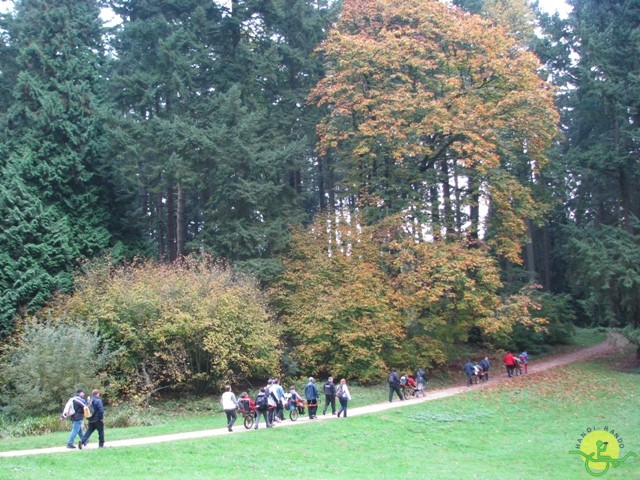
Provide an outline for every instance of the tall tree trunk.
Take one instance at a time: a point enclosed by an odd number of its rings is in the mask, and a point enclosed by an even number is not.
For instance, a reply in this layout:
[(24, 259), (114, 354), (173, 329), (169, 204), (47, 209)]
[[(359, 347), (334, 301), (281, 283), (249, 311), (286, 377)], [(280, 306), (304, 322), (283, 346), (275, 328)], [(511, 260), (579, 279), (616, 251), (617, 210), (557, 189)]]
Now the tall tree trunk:
[(178, 184), (178, 196), (177, 219), (177, 257), (180, 258), (185, 255), (185, 233), (186, 221), (185, 216), (186, 204), (185, 191), (181, 181)]
[(454, 206), (455, 212), (455, 216), (456, 228), (457, 232), (461, 233), (463, 228), (462, 214), (462, 210), (460, 194), (460, 189), (458, 171), (458, 164), (454, 162), (453, 169), (454, 191), (455, 204)]
[(550, 237), (549, 228), (545, 226), (542, 230), (543, 240), (543, 247), (544, 245), (543, 254), (544, 276), (544, 288), (548, 291), (552, 291), (553, 286), (552, 281), (553, 276), (552, 273), (552, 268), (550, 256), (551, 248), (551, 239)]
[(480, 210), (479, 206), (480, 204), (480, 197), (479, 184), (478, 180), (473, 172), (470, 172), (469, 178), (470, 206), (470, 228), (469, 235), (471, 239), (476, 240), (479, 238)]
[(526, 229), (525, 256), (526, 254), (526, 266), (528, 273), (529, 271), (530, 280), (534, 280), (536, 276), (535, 261), (535, 255), (533, 243), (533, 227), (530, 219), (525, 219)]
[(158, 245), (158, 249), (159, 257), (162, 261), (166, 259), (166, 251), (164, 231), (164, 225), (163, 221), (164, 215), (164, 206), (163, 197), (162, 193), (158, 193), (156, 197), (156, 213), (157, 217), (156, 240)]
[(333, 218), (335, 215), (336, 200), (335, 183), (334, 171), (332, 162), (330, 156), (327, 156), (326, 161), (327, 182), (328, 200), (328, 214)]
[(324, 158), (321, 154), (317, 159), (317, 183), (319, 202), (319, 207), (321, 211), (325, 209), (327, 201), (326, 202), (325, 193), (324, 162)]
[(168, 260), (171, 262), (175, 261), (177, 257), (176, 242), (176, 214), (174, 194), (174, 187), (172, 182), (169, 182), (166, 193), (167, 193), (167, 242)]
[(451, 188), (448, 163), (446, 158), (440, 161), (441, 168), (443, 191), (443, 199), (444, 209), (443, 213), (444, 219), (444, 224), (446, 231), (446, 237), (451, 238), (452, 234), (455, 230), (455, 224), (453, 215), (452, 202)]

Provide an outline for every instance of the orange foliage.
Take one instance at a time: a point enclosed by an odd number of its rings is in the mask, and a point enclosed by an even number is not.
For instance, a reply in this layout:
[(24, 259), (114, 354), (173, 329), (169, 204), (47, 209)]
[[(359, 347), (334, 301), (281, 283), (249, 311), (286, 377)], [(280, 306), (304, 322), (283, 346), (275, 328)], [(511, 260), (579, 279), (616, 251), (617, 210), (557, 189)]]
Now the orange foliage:
[[(458, 173), (477, 179), (477, 191), (462, 192), (459, 209), (474, 203), (474, 195), (481, 196), (500, 212), (502, 219), (492, 224), (493, 246), (512, 262), (519, 262), (520, 247), (525, 231), (525, 218), (534, 218), (541, 207), (531, 197), (527, 183), (519, 178), (518, 170), (530, 171), (530, 177), (545, 163), (544, 151), (555, 135), (558, 116), (553, 104), (553, 91), (536, 73), (541, 64), (533, 54), (518, 46), (504, 30), (477, 16), (469, 15), (435, 0), (409, 0), (398, 3), (390, 0), (345, 0), (341, 19), (319, 50), (326, 59), (327, 74), (310, 95), (310, 100), (329, 109), (318, 128), (320, 154), (333, 151), (350, 165), (345, 183), (356, 188), (357, 195), (378, 187), (373, 179), (380, 161), (400, 172), (408, 164), (422, 166), (443, 158), (455, 163)], [(416, 210), (424, 207), (423, 201), (417, 201)]]

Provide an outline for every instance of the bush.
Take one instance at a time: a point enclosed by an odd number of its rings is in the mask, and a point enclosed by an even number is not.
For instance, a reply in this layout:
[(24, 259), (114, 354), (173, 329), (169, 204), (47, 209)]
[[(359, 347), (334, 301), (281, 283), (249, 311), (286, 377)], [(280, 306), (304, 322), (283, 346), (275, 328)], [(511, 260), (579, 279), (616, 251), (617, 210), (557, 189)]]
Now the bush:
[(106, 367), (112, 356), (106, 351), (102, 337), (82, 323), (66, 322), (62, 319), (42, 322), (35, 319), (26, 321), (6, 345), (2, 365), (4, 384), (0, 396), (5, 414), (19, 417), (30, 414), (46, 412), (61, 411), (65, 403), (77, 387), (92, 388), (97, 387), (98, 372)]
[(121, 347), (117, 362), (109, 371), (111, 390), (135, 400), (148, 400), (151, 394), (160, 390), (170, 389), (182, 393), (215, 389), (243, 378), (266, 377), (278, 371), (278, 335), (256, 281), (249, 277), (235, 274), (225, 265), (217, 264), (206, 258), (188, 258), (181, 262), (172, 264), (145, 262), (125, 264), (115, 268), (105, 261), (88, 264), (83, 275), (76, 280), (76, 292), (71, 296), (59, 299), (50, 309), (53, 315), (64, 311), (69, 318), (89, 323), (114, 345)]

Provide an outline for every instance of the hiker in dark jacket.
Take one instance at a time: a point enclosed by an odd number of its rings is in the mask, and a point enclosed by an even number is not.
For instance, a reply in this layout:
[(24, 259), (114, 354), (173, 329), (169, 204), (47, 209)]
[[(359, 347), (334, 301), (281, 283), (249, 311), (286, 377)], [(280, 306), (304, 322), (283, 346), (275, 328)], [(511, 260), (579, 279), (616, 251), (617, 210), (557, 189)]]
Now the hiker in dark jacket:
[(393, 370), (388, 378), (389, 390), (389, 402), (392, 402), (393, 395), (394, 391), (398, 396), (400, 400), (404, 400), (402, 393), (400, 389), (400, 378), (398, 375), (396, 370)]
[(266, 424), (266, 428), (271, 428), (272, 424), (269, 416), (268, 395), (266, 390), (263, 386), (258, 394), (255, 401), (256, 405), (256, 410), (255, 429), (258, 429), (259, 420), (261, 415), (263, 416)]
[(490, 363), (489, 358), (485, 356), (485, 357), (480, 363), (481, 368), (482, 368), (485, 375), (485, 379), (488, 380), (489, 378), (488, 371), (489, 373)]
[(70, 436), (67, 442), (67, 448), (73, 449), (76, 448), (74, 444), (75, 438), (77, 435), (80, 440), (77, 447), (82, 448), (82, 427), (84, 416), (84, 406), (86, 406), (85, 393), (83, 389), (80, 388), (75, 391), (75, 396), (71, 397), (67, 402), (60, 418), (63, 421), (68, 418), (72, 421), (72, 427)]
[(425, 372), (423, 368), (420, 367), (417, 372), (416, 375), (417, 388), (417, 392), (416, 396), (419, 396), (424, 397), (425, 395), (425, 386), (427, 382), (427, 377)]
[(467, 377), (468, 381), (468, 386), (469, 388), (472, 384), (472, 379), (475, 374), (475, 369), (473, 363), (469, 360), (465, 363), (463, 368)]
[(94, 389), (88, 401), (88, 406), (93, 409), (93, 414), (88, 420), (88, 427), (81, 439), (82, 446), (86, 446), (89, 439), (93, 432), (97, 430), (98, 432), (99, 448), (104, 447), (105, 438), (104, 437), (104, 408), (103, 403), (100, 397), (100, 392), (96, 389)]
[(330, 405), (332, 415), (335, 415), (336, 411), (336, 407), (335, 403), (336, 397), (336, 388), (333, 379), (333, 377), (329, 377), (325, 383), (323, 387), (323, 391), (325, 395), (325, 404), (323, 408), (323, 415), (325, 415), (328, 408)]

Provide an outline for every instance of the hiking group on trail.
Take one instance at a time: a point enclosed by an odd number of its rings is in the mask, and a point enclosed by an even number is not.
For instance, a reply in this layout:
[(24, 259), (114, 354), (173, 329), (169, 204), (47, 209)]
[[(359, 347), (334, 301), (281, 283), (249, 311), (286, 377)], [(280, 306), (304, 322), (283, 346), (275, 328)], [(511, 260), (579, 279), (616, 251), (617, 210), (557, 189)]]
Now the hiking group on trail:
[[(222, 404), (224, 410), (237, 408), (244, 418), (245, 428), (259, 429), (260, 418), (263, 418), (267, 428), (272, 428), (274, 424), (284, 420), (284, 412), (288, 410), (290, 419), (295, 421), (299, 414), (304, 414), (307, 408), (309, 420), (317, 419), (317, 412), (322, 393), (324, 397), (323, 415), (330, 411), (332, 415), (341, 418), (346, 418), (348, 414), (348, 403), (351, 399), (351, 395), (346, 379), (342, 379), (336, 386), (333, 376), (329, 376), (320, 391), (314, 377), (309, 377), (301, 396), (292, 385), (286, 395), (278, 379), (269, 379), (266, 386), (260, 388), (254, 400), (245, 392), (240, 393), (240, 399), (233, 403), (229, 395), (223, 394), (226, 403)], [(392, 371), (388, 378), (390, 393), (388, 401), (392, 401), (392, 396), (395, 391), (401, 400), (413, 396), (425, 396), (424, 389), (427, 381), (424, 369), (420, 368), (416, 375), (417, 381), (410, 375), (399, 376), (396, 370)], [(231, 432), (235, 419), (229, 412), (227, 427)], [(230, 391), (231, 387), (227, 385), (226, 390)], [(340, 404), (337, 410), (336, 399)]]
[[(75, 395), (68, 400), (60, 417), (61, 422), (70, 419), (72, 423), (71, 432), (66, 445), (68, 449), (75, 449), (75, 438), (78, 437), (78, 443), (77, 448), (82, 449), (87, 443), (93, 432), (97, 430), (98, 434), (99, 447), (103, 447), (105, 442), (104, 433), (104, 407), (101, 399), (99, 390), (94, 389), (89, 400), (85, 399), (85, 393), (84, 389), (80, 388), (76, 390)], [(88, 426), (84, 434), (82, 430), (83, 422), (85, 418), (88, 420)]]
[[(475, 383), (489, 380), (489, 369), (491, 365), (489, 358), (485, 357), (481, 362), (475, 363), (468, 359), (464, 365), (463, 369), (467, 377), (467, 386), (470, 387)], [(514, 355), (511, 351), (507, 351), (503, 358), (503, 363), (505, 364), (508, 377), (528, 373), (527, 367), (529, 358), (528, 354), (525, 350), (519, 355)]]
[[(221, 407), (226, 416), (227, 431), (231, 432), (240, 412), (243, 416), (252, 415), (252, 427), (258, 430), (261, 416), (267, 428), (272, 428), (275, 423), (283, 422), (285, 410), (303, 415), (307, 407), (309, 420), (316, 420), (320, 394), (314, 377), (309, 377), (303, 391), (304, 400), (293, 385), (286, 394), (278, 378), (268, 380), (266, 386), (260, 388), (254, 400), (246, 392), (242, 392), (239, 399), (234, 394), (230, 385), (226, 385), (220, 400)], [(84, 389), (79, 388), (67, 402), (60, 417), (61, 421), (68, 419), (72, 422), (70, 435), (66, 445), (70, 449), (83, 449), (94, 431), (98, 430), (98, 446), (103, 447), (105, 442), (104, 433), (104, 406), (97, 389), (93, 390), (90, 398), (86, 400)], [(419, 368), (414, 377), (410, 374), (399, 375), (394, 368), (387, 378), (389, 390), (389, 402), (393, 401), (394, 393), (401, 401), (413, 397), (424, 397), (428, 381), (424, 368)], [(346, 418), (351, 394), (345, 378), (341, 379), (337, 387), (330, 375), (322, 387), (324, 398), (323, 416), (330, 410), (332, 416)], [(471, 386), (474, 378), (487, 381), (490, 364), (490, 360), (486, 357), (476, 365), (469, 360), (463, 365), (468, 381), (467, 385)], [(525, 350), (517, 358), (509, 351), (503, 358), (509, 377), (513, 376), (515, 369), (524, 367), (524, 372), (527, 373), (528, 354)], [(86, 418), (89, 422), (86, 431), (82, 431), (83, 423)], [(336, 399), (340, 408), (336, 410)], [(78, 436), (77, 448), (74, 443)]]

